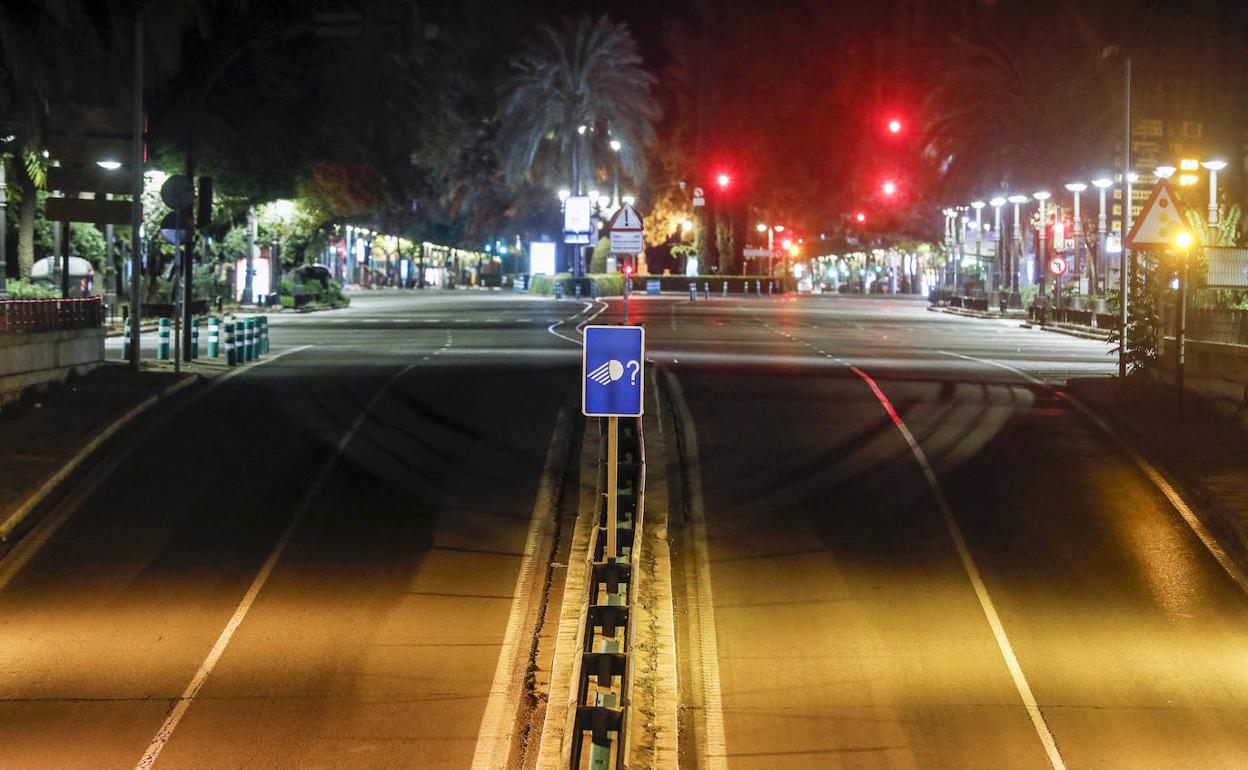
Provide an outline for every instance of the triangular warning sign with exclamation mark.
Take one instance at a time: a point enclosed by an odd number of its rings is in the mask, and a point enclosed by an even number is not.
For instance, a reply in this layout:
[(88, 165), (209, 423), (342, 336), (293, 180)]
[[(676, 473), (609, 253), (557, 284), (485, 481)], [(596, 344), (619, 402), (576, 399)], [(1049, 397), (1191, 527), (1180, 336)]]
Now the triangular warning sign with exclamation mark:
[(1124, 242), (1125, 246), (1134, 249), (1159, 249), (1174, 248), (1178, 232), (1189, 230), (1185, 212), (1167, 179), (1159, 179), (1143, 209)]

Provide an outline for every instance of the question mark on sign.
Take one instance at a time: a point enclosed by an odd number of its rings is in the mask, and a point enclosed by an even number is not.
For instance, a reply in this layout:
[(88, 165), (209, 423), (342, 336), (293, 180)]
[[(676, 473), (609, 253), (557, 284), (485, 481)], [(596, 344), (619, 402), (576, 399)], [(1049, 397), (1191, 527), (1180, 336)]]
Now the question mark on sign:
[(639, 375), (640, 365), (637, 360), (630, 360), (625, 367), (631, 369), (630, 376), (630, 385), (635, 386)]

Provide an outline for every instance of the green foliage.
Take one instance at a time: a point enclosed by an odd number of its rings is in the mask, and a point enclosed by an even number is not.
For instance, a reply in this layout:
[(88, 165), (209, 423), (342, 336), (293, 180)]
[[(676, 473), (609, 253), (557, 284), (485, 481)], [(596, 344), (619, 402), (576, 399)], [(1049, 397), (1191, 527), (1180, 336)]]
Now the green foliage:
[[(1161, 343), (1163, 331), (1157, 305), (1157, 299), (1163, 272), (1157, 264), (1149, 262), (1144, 251), (1137, 254), (1138, 265), (1130, 281), (1124, 357), (1126, 361), (1129, 376), (1144, 374), (1156, 368), (1160, 362)], [(1113, 313), (1121, 313), (1121, 294), (1112, 288), (1107, 294)], [(1123, 348), (1122, 332), (1116, 329), (1111, 341), (1115, 355)]]
[[(555, 292), (555, 284), (562, 284), (565, 298), (574, 296), (575, 279), (569, 273), (560, 273), (554, 276), (542, 275), (533, 276), (529, 288), (530, 293), (548, 296), (553, 296)], [(588, 281), (592, 281), (597, 287), (599, 296), (617, 296), (623, 294), (623, 276), (619, 273), (612, 274), (591, 274), (585, 277)]]
[(59, 290), (47, 284), (35, 283), (20, 279), (9, 279), (6, 283), (6, 290), (10, 298), (18, 300), (45, 299), (54, 299), (60, 296)]
[(608, 238), (601, 238), (595, 245), (591, 255), (589, 266), (589, 272), (592, 274), (605, 274), (607, 269), (607, 260), (610, 253), (610, 243)]

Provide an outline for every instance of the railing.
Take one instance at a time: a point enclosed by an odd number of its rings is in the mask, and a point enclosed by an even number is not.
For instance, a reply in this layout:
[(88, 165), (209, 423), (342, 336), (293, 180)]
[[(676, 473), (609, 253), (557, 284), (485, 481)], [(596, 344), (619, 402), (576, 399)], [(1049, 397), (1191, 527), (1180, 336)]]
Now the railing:
[[(570, 733), (568, 767), (596, 770), (624, 767), (628, 710), (633, 669), (632, 643), (636, 629), (631, 607), (638, 588), (641, 537), (644, 506), (645, 462), (641, 420), (620, 418), (617, 474), (608, 473), (605, 442), (599, 476), (595, 526), (586, 558), (588, 562), (583, 625), (578, 631), (578, 656), (574, 664), (575, 699)], [(617, 476), (618, 509), (617, 546), (620, 556), (613, 560), (607, 560), (607, 479)], [(608, 435), (606, 417), (602, 421), (603, 435)]]
[(0, 333), (23, 333), (91, 328), (100, 326), (103, 321), (102, 299), (98, 296), (88, 298), (31, 300), (0, 300)]

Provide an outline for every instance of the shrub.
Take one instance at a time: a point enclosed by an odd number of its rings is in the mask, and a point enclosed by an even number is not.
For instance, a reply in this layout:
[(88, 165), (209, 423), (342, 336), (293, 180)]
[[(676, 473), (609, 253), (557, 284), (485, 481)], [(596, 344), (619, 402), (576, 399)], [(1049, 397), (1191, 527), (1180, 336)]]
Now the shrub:
[(19, 279), (9, 279), (6, 283), (6, 291), (10, 298), (18, 300), (49, 299), (60, 298), (59, 290), (49, 285), (41, 284)]

